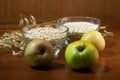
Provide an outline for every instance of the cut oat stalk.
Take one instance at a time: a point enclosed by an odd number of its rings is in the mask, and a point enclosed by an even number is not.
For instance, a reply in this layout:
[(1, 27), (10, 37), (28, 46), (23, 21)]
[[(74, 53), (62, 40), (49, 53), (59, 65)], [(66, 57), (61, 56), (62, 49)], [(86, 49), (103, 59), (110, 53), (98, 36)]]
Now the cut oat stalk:
[(109, 32), (105, 29), (107, 29), (106, 26), (102, 26), (101, 25), (100, 30), (103, 30), (103, 32), (101, 32), (103, 36), (107, 36), (112, 37), (113, 36), (113, 32)]

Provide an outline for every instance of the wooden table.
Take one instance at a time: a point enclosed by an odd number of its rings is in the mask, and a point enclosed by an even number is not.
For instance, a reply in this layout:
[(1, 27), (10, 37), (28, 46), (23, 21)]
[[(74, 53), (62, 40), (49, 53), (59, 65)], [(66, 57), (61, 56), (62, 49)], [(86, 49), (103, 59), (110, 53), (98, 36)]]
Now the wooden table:
[[(99, 65), (92, 69), (93, 70), (85, 70), (87, 71), (76, 70), (78, 71), (70, 69), (68, 65), (66, 63), (64, 57), (64, 49), (61, 51), (59, 57), (52, 61), (54, 62), (49, 66), (51, 67), (40, 69), (34, 69), (29, 66), (26, 62), (24, 58), (25, 57), (15, 57), (10, 54), (8, 54), (5, 50), (1, 49), (0, 50), (0, 80), (120, 80), (120, 45), (120, 40), (119, 36), (120, 32), (120, 28), (119, 25), (109, 25), (108, 30), (113, 32), (114, 34), (114, 36), (112, 37), (105, 37), (106, 42), (106, 46), (105, 50), (101, 53), (100, 62), (99, 60)], [(15, 26), (17, 25), (1, 25), (0, 28), (0, 30), (5, 29), (19, 29)]]

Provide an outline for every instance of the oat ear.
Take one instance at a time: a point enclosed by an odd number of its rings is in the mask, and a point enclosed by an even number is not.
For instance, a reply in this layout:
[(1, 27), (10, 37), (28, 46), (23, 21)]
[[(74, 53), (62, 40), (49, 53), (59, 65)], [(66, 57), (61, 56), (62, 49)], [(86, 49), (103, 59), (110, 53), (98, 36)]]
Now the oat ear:
[(21, 27), (26, 26), (31, 24), (35, 25), (36, 23), (37, 25), (35, 17), (31, 15), (29, 16), (25, 16), (21, 14), (20, 13), (20, 18), (21, 18), (19, 22), (19, 26)]
[(29, 20), (30, 24), (36, 25), (34, 24), (36, 24), (36, 20), (34, 16), (30, 15)]
[(20, 27), (24, 25), (24, 23), (23, 19), (20, 19), (19, 24)]

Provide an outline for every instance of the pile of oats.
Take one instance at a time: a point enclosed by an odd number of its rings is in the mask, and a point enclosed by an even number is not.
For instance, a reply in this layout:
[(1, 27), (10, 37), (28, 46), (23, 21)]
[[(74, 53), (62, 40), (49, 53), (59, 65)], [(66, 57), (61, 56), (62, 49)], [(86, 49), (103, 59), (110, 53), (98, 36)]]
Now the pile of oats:
[(0, 46), (1, 50), (3, 48), (7, 48), (7, 50), (10, 50), (10, 53), (11, 51), (13, 56), (23, 55), (25, 48), (25, 44), (22, 38), (22, 36), (20, 32), (18, 31), (8, 31), (10, 32), (6, 32), (0, 36)]

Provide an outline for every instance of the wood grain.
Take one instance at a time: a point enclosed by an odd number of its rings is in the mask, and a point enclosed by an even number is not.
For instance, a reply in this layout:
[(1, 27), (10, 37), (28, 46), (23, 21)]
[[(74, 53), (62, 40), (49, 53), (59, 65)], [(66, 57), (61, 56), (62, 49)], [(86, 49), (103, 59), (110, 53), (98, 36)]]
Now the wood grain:
[(29, 15), (33, 14), (32, 15), (39, 19), (47, 21), (51, 20), (55, 20), (61, 17), (68, 16), (89, 16), (96, 17), (101, 19), (103, 24), (118, 23), (120, 22), (120, 4), (120, 0), (0, 0), (0, 24), (18, 24), (18, 23), (20, 19), (20, 14)]
[[(112, 37), (105, 37), (106, 42), (106, 46), (103, 52), (101, 52), (100, 61), (99, 59), (98, 65), (97, 65), (91, 70), (72, 70), (67, 64), (64, 58), (65, 51), (65, 47), (59, 54), (59, 57), (53, 60), (52, 64), (45, 68), (31, 68), (26, 61), (23, 55), (22, 57), (16, 56), (12, 56), (10, 52), (9, 52), (4, 48), (5, 49), (0, 49), (0, 80), (120, 80), (120, 51), (119, 47), (120, 45), (119, 40), (120, 42), (120, 37), (118, 37), (120, 33), (120, 29), (119, 24), (115, 26), (113, 23), (109, 28), (109, 30), (113, 32), (115, 35)], [(13, 31), (14, 30), (16, 29), (15, 27), (17, 26), (13, 25), (2, 25), (2, 28), (0, 24), (0, 33), (1, 35), (1, 30), (5, 28), (7, 29), (12, 26)], [(2, 32), (3, 34), (3, 31)]]

